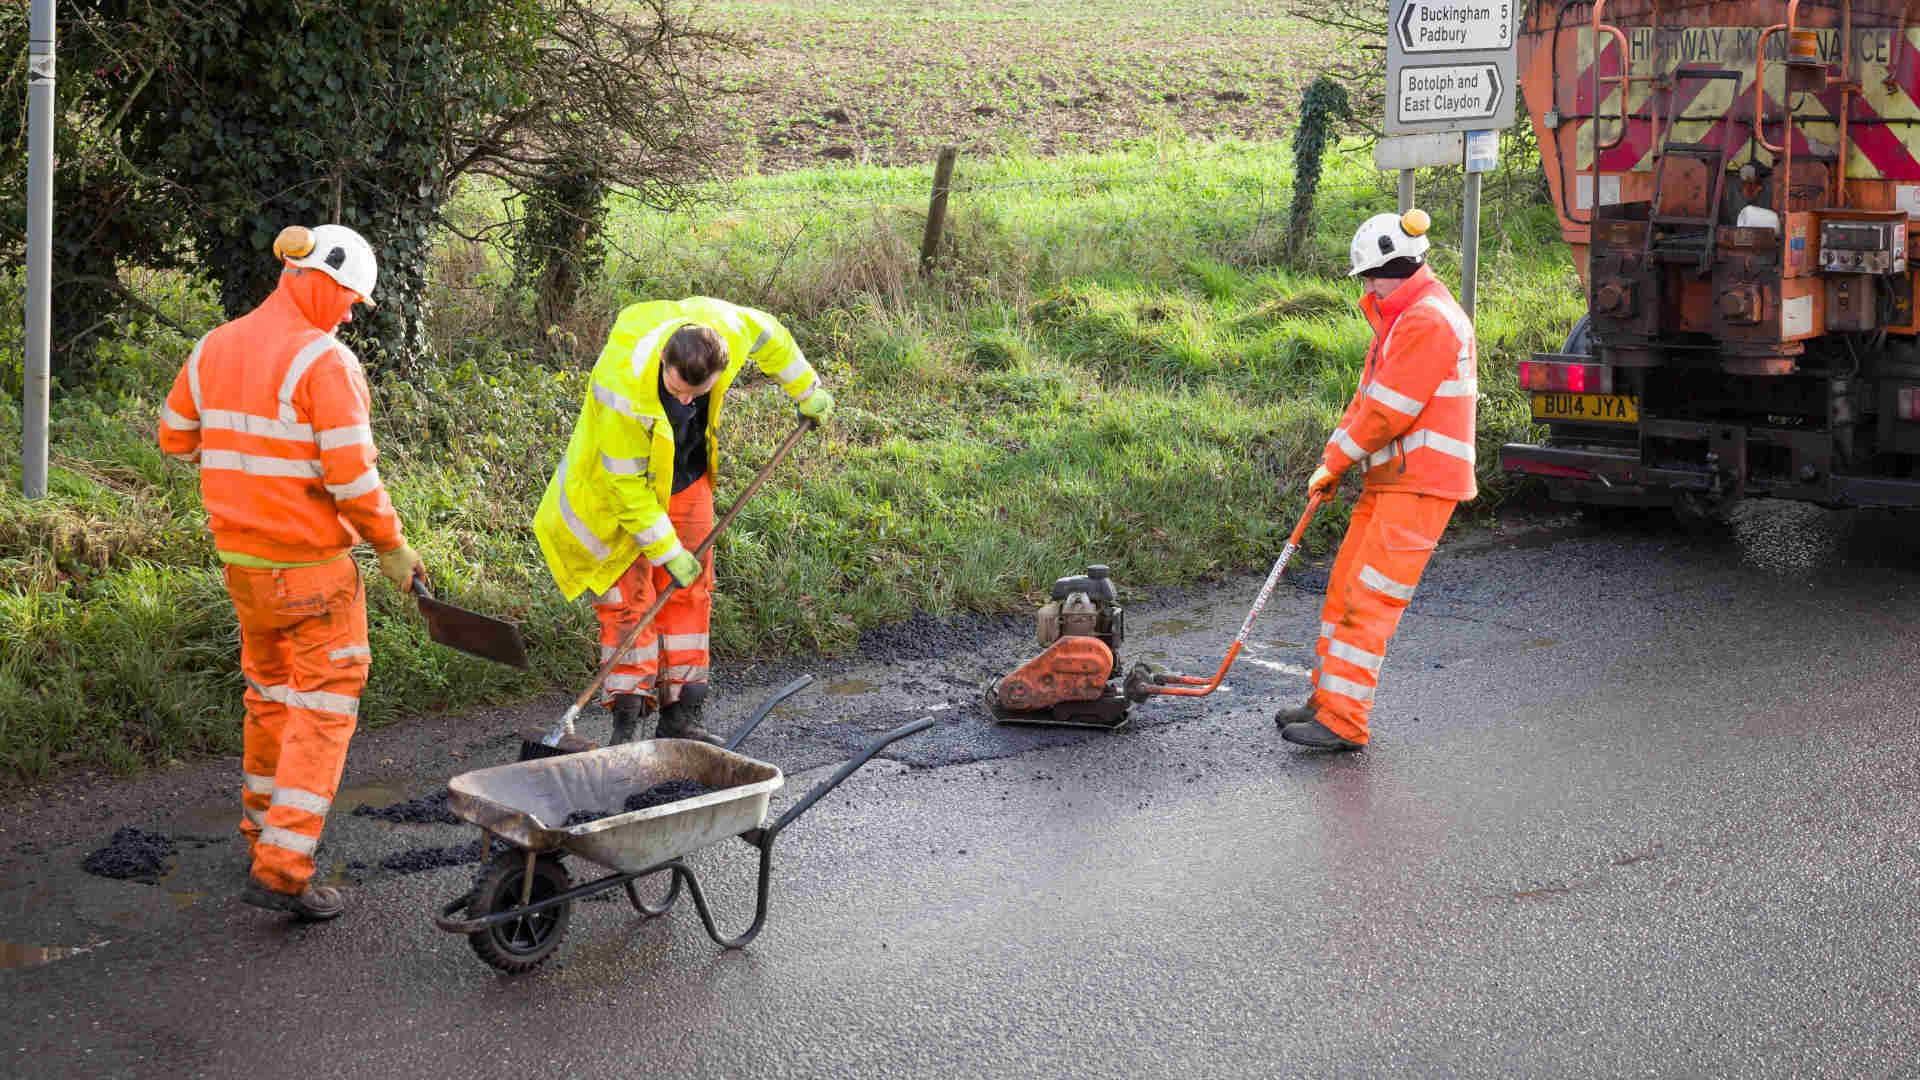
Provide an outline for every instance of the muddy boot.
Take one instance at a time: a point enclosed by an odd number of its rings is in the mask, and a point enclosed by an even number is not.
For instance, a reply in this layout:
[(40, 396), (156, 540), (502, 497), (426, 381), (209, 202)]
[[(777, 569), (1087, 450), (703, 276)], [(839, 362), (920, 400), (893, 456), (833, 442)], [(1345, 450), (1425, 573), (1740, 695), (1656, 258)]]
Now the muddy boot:
[(621, 694), (614, 697), (612, 707), (612, 728), (608, 746), (633, 742), (641, 725), (653, 715), (652, 698), (638, 694)]
[(344, 891), (336, 887), (309, 883), (301, 893), (293, 894), (270, 890), (256, 880), (250, 879), (241, 896), (242, 901), (256, 907), (287, 912), (307, 921), (325, 921), (336, 917), (344, 911), (346, 904)]
[(1364, 745), (1345, 739), (1329, 729), (1317, 719), (1294, 723), (1282, 728), (1280, 733), (1283, 740), (1314, 749), (1341, 751), (1352, 751), (1364, 749)]
[(723, 744), (724, 740), (708, 731), (701, 724), (704, 701), (708, 690), (706, 684), (688, 684), (681, 687), (679, 699), (661, 709), (657, 735), (662, 738), (679, 738), (703, 741), (716, 746)]
[(1275, 721), (1277, 728), (1283, 729), (1292, 724), (1308, 722), (1317, 720), (1317, 714), (1312, 702), (1312, 698), (1310, 694), (1307, 701), (1297, 707), (1281, 709), (1275, 714)]

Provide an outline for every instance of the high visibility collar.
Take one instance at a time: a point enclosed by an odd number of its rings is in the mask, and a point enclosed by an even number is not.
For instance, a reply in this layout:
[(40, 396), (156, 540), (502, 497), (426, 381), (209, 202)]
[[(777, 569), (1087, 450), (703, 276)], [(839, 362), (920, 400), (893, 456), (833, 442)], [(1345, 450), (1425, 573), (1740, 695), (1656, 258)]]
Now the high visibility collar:
[(326, 274), (318, 271), (289, 269), (283, 271), (274, 293), (270, 299), (282, 299), (294, 309), (302, 320), (324, 332), (332, 333), (346, 317), (358, 295), (340, 285)]
[(1428, 265), (1422, 265), (1414, 274), (1405, 279), (1401, 286), (1383, 300), (1370, 291), (1361, 296), (1360, 305), (1370, 322), (1379, 328), (1391, 325), (1401, 314), (1437, 287), (1443, 287)]

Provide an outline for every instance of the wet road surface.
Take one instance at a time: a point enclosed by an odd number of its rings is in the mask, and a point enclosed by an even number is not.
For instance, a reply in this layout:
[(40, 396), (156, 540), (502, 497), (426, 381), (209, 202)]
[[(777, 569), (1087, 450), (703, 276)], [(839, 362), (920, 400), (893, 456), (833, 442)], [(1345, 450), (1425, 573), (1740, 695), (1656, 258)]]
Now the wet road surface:
[[(305, 927), (237, 903), (244, 861), (232, 827), (233, 762), (183, 766), (131, 781), (75, 778), (0, 807), (0, 1071), (10, 1075), (295, 1075), (1066, 1076), (1276, 1075), (1892, 1076), (1920, 1071), (1920, 899), (1913, 886), (1919, 838), (1920, 517), (1763, 505), (1743, 508), (1731, 531), (1704, 537), (1531, 514), (1450, 539), (1432, 565), (1385, 668), (1372, 750), (1350, 757), (1304, 754), (1279, 741), (1267, 717), (1301, 695), (1322, 572), (1309, 565), (1275, 596), (1228, 688), (1211, 699), (1142, 705), (1120, 733), (990, 726), (978, 702), (981, 682), (1033, 653), (1023, 619), (928, 623), (872, 639), (863, 661), (759, 664), (720, 688), (720, 728), (799, 670), (822, 681), (771, 717), (744, 749), (789, 770), (776, 811), (873, 734), (929, 711), (940, 723), (867, 767), (779, 838), (768, 930), (743, 953), (717, 950), (686, 906), (649, 923), (620, 902), (576, 904), (569, 940), (545, 969), (502, 978), (427, 917), (468, 885), (464, 868), (401, 875), (378, 866), (385, 855), (470, 840), (470, 828), (386, 823), (346, 812), (437, 791), (449, 774), (511, 759), (516, 724), (555, 715), (562, 701), (362, 733), (321, 856), (327, 875), (359, 886), (356, 909), (337, 923)], [(1259, 583), (1246, 577), (1188, 594), (1129, 595), (1127, 662), (1143, 657), (1210, 674)], [(78, 865), (121, 824), (169, 833), (178, 848), (157, 885), (92, 878)], [(729, 930), (751, 915), (753, 852), (731, 843), (691, 859)]]

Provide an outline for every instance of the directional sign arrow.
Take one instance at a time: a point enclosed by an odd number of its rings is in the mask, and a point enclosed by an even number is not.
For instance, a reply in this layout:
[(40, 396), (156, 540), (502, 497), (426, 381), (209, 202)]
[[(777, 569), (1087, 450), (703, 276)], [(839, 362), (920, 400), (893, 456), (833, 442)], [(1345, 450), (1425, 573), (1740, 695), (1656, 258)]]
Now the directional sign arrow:
[(1413, 0), (1407, 0), (1402, 6), (1401, 16), (1398, 25), (1403, 50), (1413, 51), (1415, 47), (1412, 34), (1412, 22), (1415, 14), (1416, 4)]

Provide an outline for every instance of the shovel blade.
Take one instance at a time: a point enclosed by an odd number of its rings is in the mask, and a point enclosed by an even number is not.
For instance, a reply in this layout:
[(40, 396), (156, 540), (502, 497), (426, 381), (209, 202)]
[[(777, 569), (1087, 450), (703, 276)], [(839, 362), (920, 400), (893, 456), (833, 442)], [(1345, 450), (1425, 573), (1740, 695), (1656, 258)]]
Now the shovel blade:
[(418, 602), (432, 641), (476, 657), (523, 669), (530, 667), (524, 641), (517, 624), (469, 611), (428, 596), (419, 596)]

